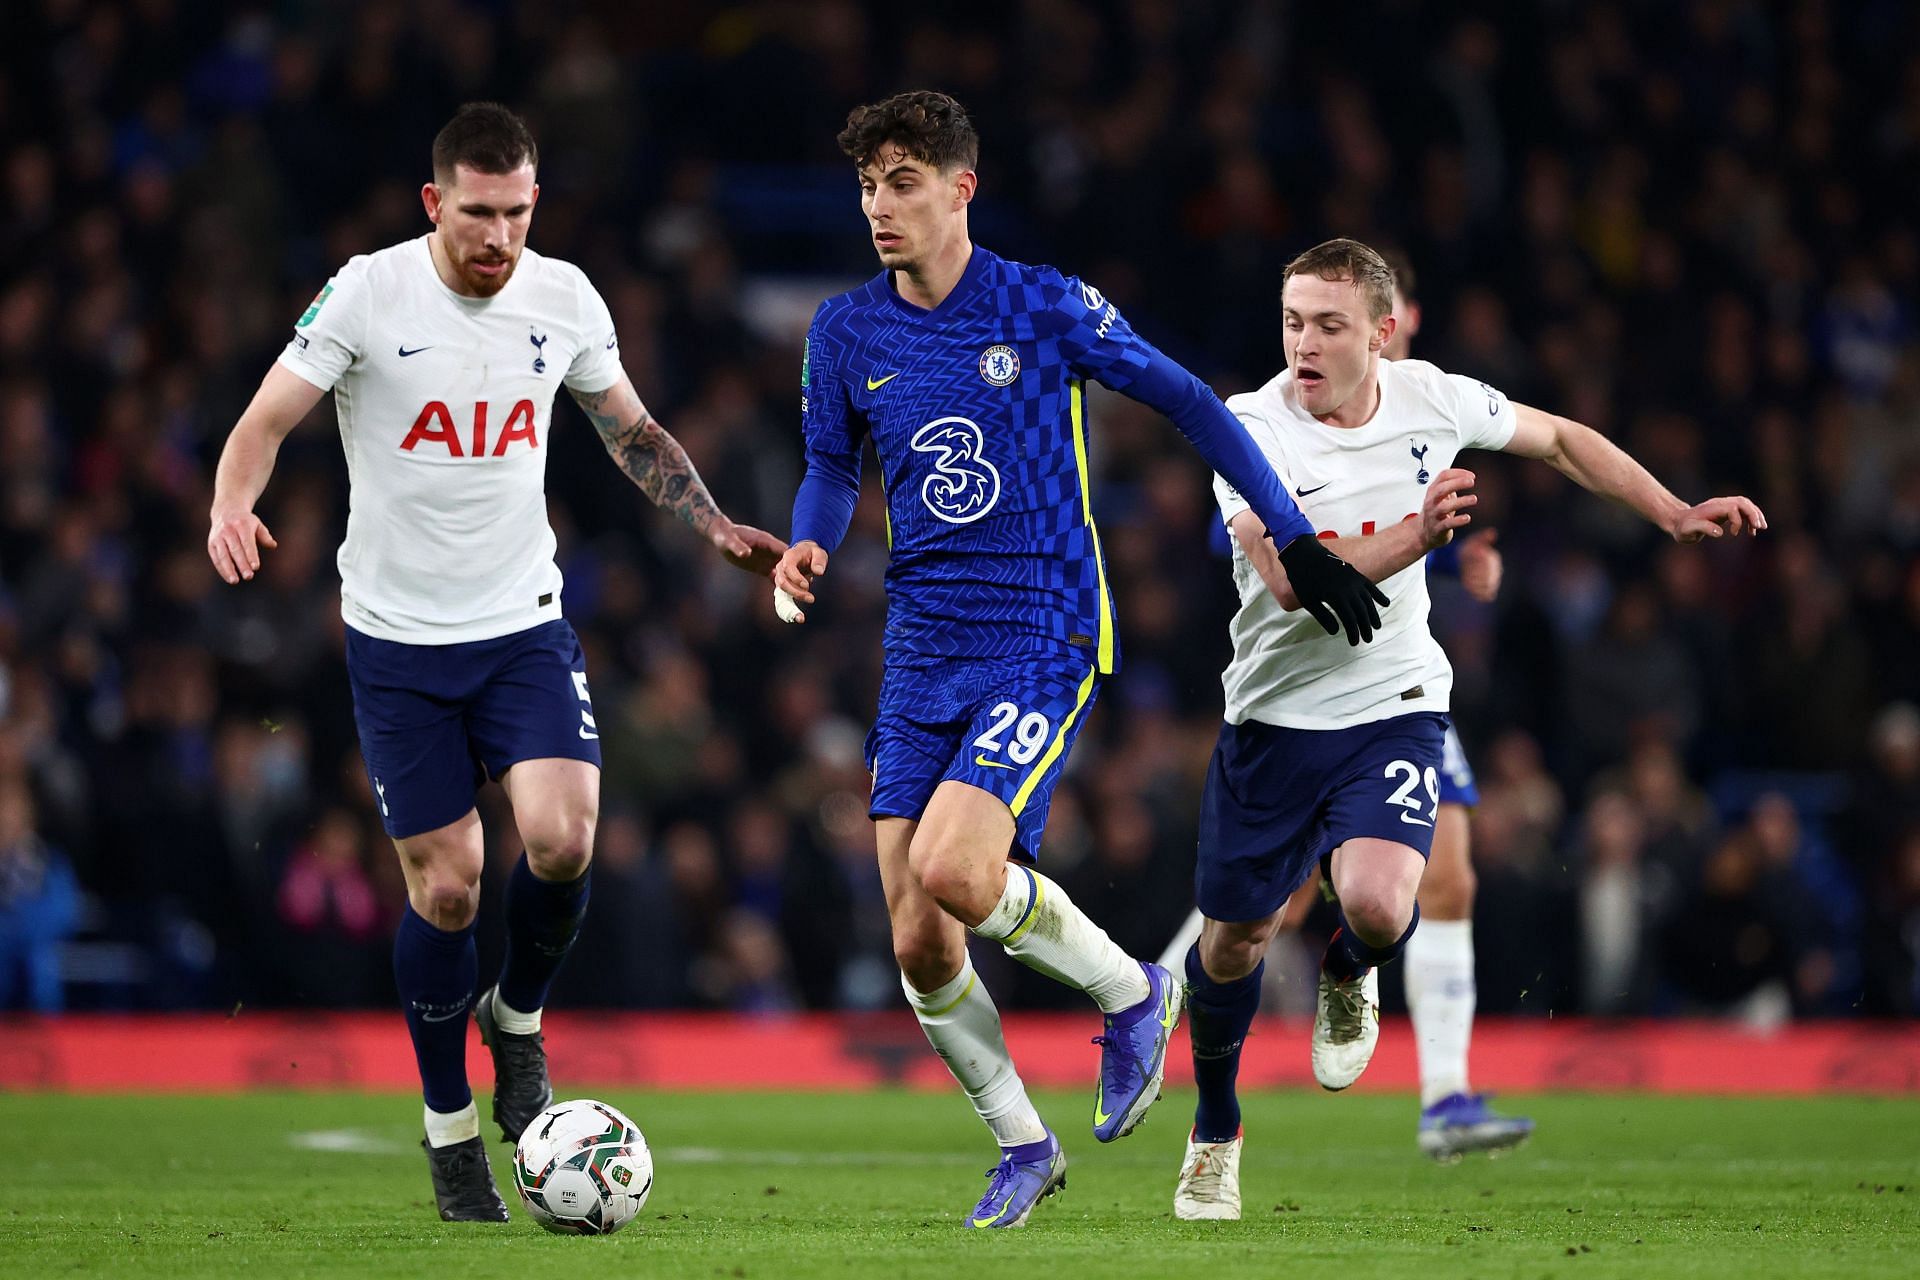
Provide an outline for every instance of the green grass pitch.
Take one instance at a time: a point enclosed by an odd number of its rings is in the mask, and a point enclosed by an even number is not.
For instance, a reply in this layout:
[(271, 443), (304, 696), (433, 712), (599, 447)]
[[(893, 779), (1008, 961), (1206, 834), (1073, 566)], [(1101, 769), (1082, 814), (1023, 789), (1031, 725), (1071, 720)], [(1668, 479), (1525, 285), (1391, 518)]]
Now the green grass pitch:
[[(639, 1221), (615, 1237), (547, 1236), (518, 1208), (508, 1226), (445, 1226), (434, 1216), (413, 1098), (341, 1094), (204, 1097), (0, 1096), (0, 1276), (441, 1276), (468, 1278), (579, 1275), (834, 1278), (1041, 1274), (1047, 1276), (1389, 1276), (1409, 1280), (1449, 1277), (1920, 1276), (1920, 1101), (1864, 1099), (1726, 1100), (1625, 1096), (1507, 1098), (1540, 1122), (1535, 1142), (1507, 1159), (1436, 1167), (1415, 1153), (1411, 1098), (1266, 1094), (1248, 1100), (1243, 1222), (1178, 1224), (1169, 1207), (1191, 1095), (1172, 1091), (1137, 1134), (1106, 1148), (1090, 1137), (1088, 1096), (1046, 1095), (1041, 1108), (1063, 1135), (1072, 1161), (1068, 1191), (1040, 1207), (1026, 1231), (967, 1233), (959, 1225), (994, 1154), (961, 1098), (939, 1094), (640, 1094), (606, 1093), (641, 1124), (656, 1151), (657, 1185)], [(494, 1145), (495, 1175), (505, 1173), (509, 1149)]]

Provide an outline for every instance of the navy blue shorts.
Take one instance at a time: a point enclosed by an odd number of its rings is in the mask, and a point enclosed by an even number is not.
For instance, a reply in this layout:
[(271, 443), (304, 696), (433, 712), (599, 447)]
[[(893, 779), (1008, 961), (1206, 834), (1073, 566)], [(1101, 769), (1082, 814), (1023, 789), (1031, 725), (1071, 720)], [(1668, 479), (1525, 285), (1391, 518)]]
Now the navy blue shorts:
[(389, 836), (399, 839), (439, 829), (473, 809), (477, 788), (523, 759), (568, 758), (601, 764), (599, 736), (590, 702), (581, 647), (569, 622), (557, 619), (501, 638), (449, 645), (417, 645), (377, 639), (347, 628), (346, 657), (362, 754)]
[(1447, 731), (1440, 774), (1440, 803), (1463, 805), (1469, 807), (1477, 806), (1480, 799), (1474, 774), (1456, 729), (1450, 724)]
[(1411, 846), (1424, 858), (1430, 853), (1440, 794), (1439, 772), (1449, 720), (1437, 713), (1416, 713), (1340, 730), (1310, 730), (1279, 727), (1254, 721), (1223, 725), (1211, 760), (1202, 798), (1196, 876), (1196, 901), (1207, 918), (1230, 922), (1257, 920), (1272, 914), (1308, 879), (1319, 859), (1350, 839), (1369, 837)]
[(954, 659), (924, 667), (889, 667), (884, 674), (878, 713), (864, 750), (874, 780), (869, 815), (920, 818), (936, 788), (945, 780), (958, 780), (987, 791), (1006, 803), (1016, 822), (1015, 846), (1030, 857), (1037, 857), (1052, 795), (1073, 744), (1102, 681), (1088, 659)]

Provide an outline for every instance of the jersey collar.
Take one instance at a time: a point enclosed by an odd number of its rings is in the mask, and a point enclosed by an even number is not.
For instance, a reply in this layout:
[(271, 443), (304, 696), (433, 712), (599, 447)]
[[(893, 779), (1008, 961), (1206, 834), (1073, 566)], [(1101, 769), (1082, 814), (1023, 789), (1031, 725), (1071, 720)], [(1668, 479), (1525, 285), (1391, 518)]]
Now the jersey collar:
[(522, 276), (531, 272), (532, 251), (523, 246), (521, 259), (512, 276), (498, 293), (485, 297), (472, 297), (458, 293), (441, 278), (433, 259), (429, 234), (422, 234), (416, 241), (419, 248), (418, 261), (430, 281), (447, 298), (469, 310), (480, 310), (514, 292)]
[(902, 298), (895, 289), (892, 270), (883, 271), (874, 281), (876, 291), (882, 293), (899, 313), (919, 323), (927, 323), (943, 319), (952, 314), (982, 288), (994, 255), (976, 243), (972, 248), (968, 263), (956, 285), (937, 307), (930, 310), (919, 307)]
[(1324, 422), (1307, 412), (1298, 397), (1298, 385), (1289, 371), (1284, 371), (1273, 380), (1276, 394), (1288, 411), (1299, 420), (1317, 430), (1330, 433), (1332, 438), (1353, 443), (1369, 442), (1378, 437), (1391, 435), (1400, 430), (1393, 411), (1400, 397), (1391, 382), (1395, 375), (1390, 372), (1391, 361), (1384, 359), (1378, 360), (1377, 375), (1379, 398), (1373, 414), (1366, 422), (1354, 427), (1344, 427)]

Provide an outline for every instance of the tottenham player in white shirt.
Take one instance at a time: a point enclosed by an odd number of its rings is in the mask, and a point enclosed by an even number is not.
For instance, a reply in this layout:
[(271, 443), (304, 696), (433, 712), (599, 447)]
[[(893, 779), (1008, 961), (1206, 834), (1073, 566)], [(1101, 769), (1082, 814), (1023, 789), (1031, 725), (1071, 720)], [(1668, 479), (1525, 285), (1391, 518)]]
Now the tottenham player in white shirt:
[[(509, 1142), (552, 1100), (539, 1021), (548, 988), (584, 917), (599, 794), (599, 744), (579, 642), (563, 616), (554, 537), (546, 517), (544, 477), (553, 400), (562, 383), (584, 409), (615, 461), (648, 497), (692, 526), (734, 565), (766, 575), (785, 547), (777, 537), (730, 521), (715, 505), (683, 451), (649, 414), (621, 367), (610, 312), (580, 269), (525, 247), (538, 190), (535, 143), (520, 118), (497, 103), (464, 105), (432, 143), (433, 180), (421, 189), (430, 234), (350, 261), (315, 298), (228, 439), (218, 467), (207, 550), (229, 585), (252, 579), (275, 540), (254, 511), (282, 440), (331, 389), (349, 469), (349, 523), (338, 557), (356, 721), (370, 780), (405, 873), (408, 899), (395, 945), (395, 974), (423, 1083), (427, 1148), (439, 1212), (448, 1221), (503, 1221), (508, 1214), (493, 1182), (465, 1069), (466, 1018), (471, 1007), (495, 1061), (494, 1117)], [(478, 997), (473, 928), (485, 848), (474, 793), (486, 776), (502, 782), (525, 850), (506, 889), (507, 951), (497, 984)]]
[[(1408, 940), (1404, 956), (1406, 996), (1416, 1038), (1422, 1104), (1416, 1143), (1433, 1159), (1454, 1163), (1470, 1152), (1497, 1153), (1523, 1143), (1534, 1131), (1531, 1119), (1494, 1113), (1484, 1095), (1470, 1092), (1467, 1059), (1477, 994), (1471, 920), (1476, 886), (1470, 855), (1470, 811), (1478, 802), (1477, 784), (1456, 728), (1449, 724), (1446, 734), (1432, 847), (1417, 895), (1422, 925)], [(1504, 564), (1491, 529), (1453, 539), (1428, 560), (1431, 572), (1455, 574), (1472, 598), (1487, 604), (1497, 596)], [(1412, 295), (1413, 275), (1406, 261), (1388, 256), (1395, 273), (1392, 313), (1395, 331), (1380, 355), (1389, 361), (1407, 358), (1421, 322), (1421, 308)], [(1306, 919), (1322, 885), (1317, 867), (1283, 910), (1281, 929), (1295, 928)], [(1197, 907), (1159, 959), (1163, 967), (1177, 968), (1201, 933), (1204, 917)]]
[(1200, 1102), (1174, 1197), (1182, 1219), (1238, 1218), (1241, 1130), (1234, 1084), (1241, 1048), (1258, 1003), (1260, 966), (1287, 899), (1328, 851), (1342, 919), (1323, 960), (1311, 1055), (1315, 1077), (1330, 1091), (1351, 1086), (1369, 1062), (1378, 1034), (1377, 966), (1398, 956), (1419, 922), (1416, 899), (1437, 816), (1452, 670), (1428, 629), (1424, 557), (1471, 522), (1473, 473), (1451, 466), (1458, 451), (1484, 447), (1544, 460), (1593, 492), (1620, 501), (1683, 543), (1765, 528), (1762, 512), (1744, 497), (1717, 498), (1689, 507), (1603, 436), (1577, 423), (1510, 401), (1497, 389), (1416, 360), (1381, 360), (1394, 331), (1392, 270), (1375, 251), (1352, 240), (1333, 240), (1304, 253), (1285, 269), (1282, 298), (1286, 370), (1257, 391), (1228, 400), (1316, 527), (1335, 532), (1333, 550), (1383, 586), (1393, 601), (1371, 647), (1337, 646), (1296, 605), (1258, 519), (1222, 480), (1215, 489), (1237, 543), (1235, 575), (1242, 603), (1231, 629), (1235, 653), (1224, 676), (1226, 716), (1203, 793), (1195, 893), (1206, 923), (1186, 958), (1192, 1047)]

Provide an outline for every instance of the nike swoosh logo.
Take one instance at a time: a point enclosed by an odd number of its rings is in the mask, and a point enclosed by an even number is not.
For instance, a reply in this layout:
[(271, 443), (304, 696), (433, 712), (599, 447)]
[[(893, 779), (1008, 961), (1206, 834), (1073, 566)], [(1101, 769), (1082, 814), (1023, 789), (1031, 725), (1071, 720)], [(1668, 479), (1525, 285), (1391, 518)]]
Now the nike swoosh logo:
[(1177, 1021), (1177, 1013), (1174, 1008), (1173, 993), (1170, 986), (1163, 997), (1163, 1009), (1160, 1024), (1164, 1030), (1171, 1032)]
[(1103, 1110), (1104, 1098), (1104, 1080), (1097, 1085), (1096, 1104), (1094, 1123), (1096, 1127), (1103, 1125), (1111, 1118), (1111, 1114)]
[(866, 386), (869, 391), (875, 390), (901, 375), (897, 372), (886, 376), (877, 380), (870, 378), (867, 379)]
[(444, 1022), (457, 1017), (462, 1017), (467, 1013), (467, 1009), (463, 1008), (437, 1014), (420, 1010), (420, 1017), (423, 1022), (434, 1023)]
[(431, 345), (417, 348), (409, 350), (402, 345), (398, 349), (398, 353), (401, 358), (406, 358), (426, 350), (432, 349)]
[(1321, 485), (1311, 489), (1296, 487), (1295, 491), (1296, 497), (1305, 497), (1318, 492), (1329, 486), (1331, 482), (1326, 482)]
[(1407, 813), (1403, 812), (1399, 815), (1401, 822), (1406, 823), (1430, 827), (1434, 824), (1430, 822), (1413, 816)]
[(983, 755), (977, 755), (974, 761), (976, 765), (992, 768), (1014, 770), (1016, 766), (986, 759)]

